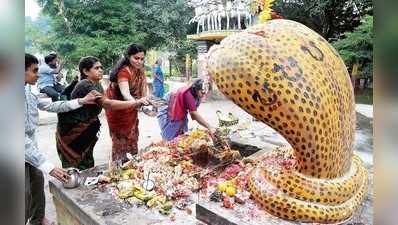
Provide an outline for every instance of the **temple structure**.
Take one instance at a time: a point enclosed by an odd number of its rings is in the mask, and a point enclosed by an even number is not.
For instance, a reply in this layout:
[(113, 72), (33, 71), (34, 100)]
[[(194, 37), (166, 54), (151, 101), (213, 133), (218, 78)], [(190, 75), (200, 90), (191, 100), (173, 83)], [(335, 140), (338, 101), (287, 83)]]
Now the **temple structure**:
[[(228, 35), (239, 32), (260, 22), (259, 19), (260, 14), (266, 12), (269, 19), (280, 17), (272, 11), (271, 7), (273, 0), (189, 0), (188, 3), (194, 10), (194, 15), (188, 23), (196, 23), (196, 33), (187, 36), (187, 38), (193, 40), (197, 49), (197, 72), (199, 78), (207, 78), (208, 74), (206, 64), (206, 57), (208, 50), (213, 44), (217, 44)], [(216, 88), (216, 87), (212, 85), (212, 89)]]

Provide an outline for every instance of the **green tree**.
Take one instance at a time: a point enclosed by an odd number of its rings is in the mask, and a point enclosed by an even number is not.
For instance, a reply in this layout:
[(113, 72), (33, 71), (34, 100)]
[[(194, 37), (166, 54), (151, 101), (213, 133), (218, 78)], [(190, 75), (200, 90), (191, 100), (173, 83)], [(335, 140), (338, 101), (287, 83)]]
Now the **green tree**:
[(51, 29), (49, 36), (51, 45), (44, 45), (43, 48), (59, 52), (62, 57), (72, 65), (76, 65), (81, 56), (92, 55), (99, 57), (107, 70), (109, 70), (119, 58), (129, 43), (136, 42), (144, 44), (147, 49), (154, 48), (162, 49), (160, 48), (172, 49), (176, 51), (180, 48), (185, 46), (185, 39), (186, 35), (192, 28), (187, 25), (192, 13), (188, 8), (184, 1), (178, 0), (142, 0), (138, 1), (124, 0), (38, 0), (39, 5), (43, 7), (43, 13), (51, 18)]
[(109, 1), (86, 1), (70, 0), (66, 1), (62, 0), (38, 0), (39, 4), (43, 7), (43, 14), (48, 15), (51, 19), (51, 29), (49, 33), (49, 37), (51, 45), (43, 46), (46, 49), (58, 52), (69, 66), (75, 66), (82, 56), (92, 55), (100, 58), (106, 69), (110, 69), (113, 64), (120, 56), (127, 45), (132, 42), (143, 42), (147, 34), (138, 31), (137, 22), (138, 18), (135, 12), (137, 10), (136, 5), (127, 0)]
[(143, 8), (140, 12), (141, 18), (147, 18), (140, 21), (145, 29), (142, 31), (148, 34), (147, 38), (145, 41), (146, 46), (159, 48), (167, 51), (171, 51), (177, 53), (169, 59), (172, 61), (173, 66), (176, 70), (178, 75), (185, 74), (185, 55), (189, 54), (196, 57), (196, 51), (192, 41), (186, 39), (187, 34), (194, 33), (195, 29), (194, 25), (189, 25), (188, 23), (193, 14), (193, 9), (189, 8), (185, 0), (148, 0), (144, 1)]
[(49, 45), (48, 33), (50, 28), (49, 23), (49, 18), (40, 16), (34, 20), (33, 21), (31, 17), (25, 17), (25, 51), (33, 54), (38, 53), (40, 53), (43, 49), (44, 51), (43, 46)]
[(334, 46), (338, 51), (348, 67), (351, 68), (354, 63), (358, 63), (362, 65), (361, 70), (361, 76), (366, 77), (372, 77), (373, 69), (373, 16), (365, 16), (358, 27), (352, 32), (345, 32), (339, 40), (333, 43)]
[(373, 9), (372, 0), (277, 0), (274, 4), (273, 9), (285, 18), (297, 21), (304, 24), (319, 33), (327, 40), (335, 40), (343, 33), (347, 31), (351, 31), (360, 24), (360, 21), (363, 16), (367, 14), (373, 14)]

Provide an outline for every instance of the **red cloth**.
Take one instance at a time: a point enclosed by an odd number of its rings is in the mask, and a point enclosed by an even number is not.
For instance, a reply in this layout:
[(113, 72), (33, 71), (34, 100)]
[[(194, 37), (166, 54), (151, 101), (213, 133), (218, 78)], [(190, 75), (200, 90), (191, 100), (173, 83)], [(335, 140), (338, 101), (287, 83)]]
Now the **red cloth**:
[(191, 111), (195, 111), (196, 109), (196, 104), (194, 98), (190, 92), (191, 88), (191, 85), (187, 85), (189, 86), (182, 87), (177, 90), (176, 93), (171, 96), (171, 98), (169, 108), (169, 117), (171, 121), (178, 121), (184, 119), (187, 113), (187, 110)]
[[(138, 110), (132, 107), (127, 109), (117, 110), (112, 110), (110, 109), (106, 110), (106, 115), (112, 139), (112, 159), (119, 158), (118, 154), (114, 155), (118, 151), (122, 156), (126, 152), (136, 153), (137, 149), (138, 135)], [(120, 70), (117, 76), (119, 81), (122, 79), (127, 80), (129, 84), (130, 94), (137, 99), (142, 98), (146, 92), (146, 79), (143, 70), (136, 70), (124, 68)], [(120, 100), (124, 100), (117, 83), (112, 81), (111, 83), (106, 91), (106, 95), (109, 99)]]

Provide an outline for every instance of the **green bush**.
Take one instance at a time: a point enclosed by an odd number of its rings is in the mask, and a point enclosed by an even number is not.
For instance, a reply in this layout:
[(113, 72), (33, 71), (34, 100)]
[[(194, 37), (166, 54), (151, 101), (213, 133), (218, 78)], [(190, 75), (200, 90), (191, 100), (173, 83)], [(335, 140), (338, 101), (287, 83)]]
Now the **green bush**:
[(355, 28), (353, 32), (345, 32), (340, 39), (333, 43), (334, 47), (338, 50), (346, 65), (350, 69), (354, 63), (359, 63), (361, 66), (361, 72), (360, 77), (372, 77), (373, 69), (373, 16), (366, 15), (362, 20), (361, 23), (362, 24)]
[(164, 93), (167, 93), (168, 92), (170, 88), (168, 84), (166, 83), (164, 83)]

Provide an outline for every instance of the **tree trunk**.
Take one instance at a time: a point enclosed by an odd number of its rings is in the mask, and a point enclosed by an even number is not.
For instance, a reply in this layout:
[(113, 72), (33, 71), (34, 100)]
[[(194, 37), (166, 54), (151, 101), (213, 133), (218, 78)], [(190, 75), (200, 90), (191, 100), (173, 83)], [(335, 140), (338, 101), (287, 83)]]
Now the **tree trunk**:
[(327, 23), (327, 31), (325, 35), (324, 36), (326, 40), (329, 40), (333, 35), (334, 30), (334, 26), (333, 21), (335, 17), (334, 8), (335, 10), (335, 3), (333, 0), (330, 6), (331, 7), (326, 7), (325, 10), (325, 15)]

